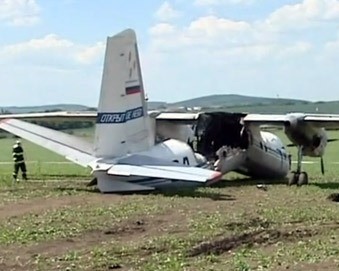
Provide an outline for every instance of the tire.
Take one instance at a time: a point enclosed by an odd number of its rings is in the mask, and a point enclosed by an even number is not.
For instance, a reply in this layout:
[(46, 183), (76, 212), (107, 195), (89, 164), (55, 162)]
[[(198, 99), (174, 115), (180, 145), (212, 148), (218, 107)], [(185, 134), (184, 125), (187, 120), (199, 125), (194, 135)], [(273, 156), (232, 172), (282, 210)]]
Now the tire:
[(298, 178), (297, 184), (298, 186), (307, 185), (308, 183), (308, 176), (306, 172), (301, 172)]
[(288, 183), (286, 183), (290, 186), (296, 184), (297, 184), (299, 175), (294, 171), (292, 171), (288, 179)]

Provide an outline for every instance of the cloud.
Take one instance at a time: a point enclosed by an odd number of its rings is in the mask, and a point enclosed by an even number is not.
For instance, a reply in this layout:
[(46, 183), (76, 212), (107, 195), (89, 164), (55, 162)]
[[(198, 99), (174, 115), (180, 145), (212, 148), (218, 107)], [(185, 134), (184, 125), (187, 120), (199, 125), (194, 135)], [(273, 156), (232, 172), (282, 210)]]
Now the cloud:
[(238, 21), (212, 16), (205, 16), (192, 21), (189, 25), (182, 27), (167, 23), (157, 24), (150, 29), (150, 33), (152, 38), (152, 50), (159, 52), (168, 53), (172, 51), (184, 54), (202, 54), (226, 57), (243, 57), (245, 53), (251, 55), (257, 59), (269, 56), (284, 47), (276, 43), (274, 36), (269, 34), (265, 35), (255, 27), (256, 26), (244, 21)]
[[(291, 97), (313, 99), (319, 99), (319, 89), (324, 89), (321, 99), (327, 99), (334, 95), (339, 82), (335, 77), (334, 73), (337, 69), (339, 44), (337, 34), (338, 19), (337, 13), (339, 1), (327, 0), (305, 0), (293, 5), (284, 5), (272, 11), (259, 19), (249, 21), (222, 16), (219, 11), (213, 15), (208, 15), (207, 9), (202, 17), (196, 17), (184, 24), (164, 22), (153, 25), (149, 30), (151, 43), (147, 51), (147, 59), (146, 74), (153, 74), (146, 82), (148, 89), (158, 89), (156, 84), (174, 77), (177, 84), (166, 87), (162, 86), (162, 92), (169, 91), (175, 87), (180, 95), (179, 99), (199, 96), (204, 94), (232, 92), (247, 95), (268, 95), (279, 93), (281, 97)], [(162, 99), (161, 95), (150, 92), (150, 99)], [(214, 5), (221, 1), (204, 1)], [(154, 70), (154, 66), (160, 66), (161, 69)]]
[[(67, 39), (55, 34), (49, 34), (42, 37), (0, 47), (0, 79), (2, 83), (2, 89), (8, 90), (2, 100), (2, 104), (7, 104), (26, 105), (31, 103), (38, 104), (65, 102), (82, 103), (95, 106), (98, 98), (104, 55), (104, 50), (105, 44), (101, 42), (90, 44), (80, 44), (74, 41)], [(20, 95), (20, 101), (16, 98)], [(36, 97), (33, 101), (31, 97)]]
[(87, 47), (83, 48), (80, 52), (76, 54), (76, 59), (81, 63), (87, 64), (91, 64), (102, 58), (105, 48), (105, 43), (103, 42), (98, 42), (92, 46)]
[(173, 8), (169, 2), (165, 1), (159, 8), (156, 12), (155, 15), (155, 17), (159, 20), (163, 22), (170, 21), (173, 19), (178, 18), (181, 14), (181, 13)]
[(199, 6), (212, 6), (229, 5), (248, 4), (252, 3), (255, 0), (195, 0), (194, 3), (194, 5)]
[(0, 0), (0, 22), (2, 21), (9, 25), (18, 26), (28, 26), (36, 24), (40, 19), (39, 17), (41, 9), (35, 0)]
[(164, 23), (155, 25), (150, 29), (150, 33), (158, 44), (165, 49), (169, 46), (181, 47), (182, 46), (214, 46), (218, 47), (218, 45), (224, 46), (226, 44), (239, 44), (244, 43), (250, 38), (247, 36), (251, 34), (251, 25), (242, 21), (234, 21), (213, 16), (207, 16), (205, 17), (201, 17), (193, 21), (186, 27), (180, 28), (174, 25)]
[(11, 65), (15, 65), (15, 63), (22, 65), (34, 66), (45, 66), (57, 68), (57, 67), (62, 68), (73, 67), (77, 65), (88, 64), (86, 65), (93, 64), (102, 59), (105, 46), (101, 41), (93, 45), (87, 45), (77, 44), (69, 40), (63, 38), (55, 34), (50, 34), (38, 39), (31, 39), (31, 40), (15, 44), (7, 45), (0, 48), (0, 63), (10, 63)]
[(271, 13), (269, 17), (265, 20), (265, 24), (270, 26), (278, 30), (285, 30), (302, 29), (316, 26), (326, 22), (337, 21), (339, 18), (339, 0), (305, 0), (300, 3), (292, 5), (286, 5)]
[[(208, 15), (197, 18), (186, 25), (182, 26), (168, 23), (162, 23), (154, 25), (150, 30), (153, 49), (164, 52), (175, 49), (189, 53), (195, 50), (200, 52), (204, 50), (215, 53), (219, 53), (224, 56), (241, 56), (242, 52), (246, 55), (251, 55), (258, 59), (266, 57), (278, 57), (290, 55), (294, 57), (298, 54), (303, 54), (308, 53), (313, 50), (315, 46), (323, 46), (323, 42), (332, 32), (339, 19), (339, 1), (333, 0), (306, 0), (297, 4), (283, 6), (274, 11), (266, 17), (256, 21), (250, 22), (225, 18), (214, 15)], [(294, 32), (308, 27), (309, 33), (305, 31), (295, 36)], [(217, 3), (217, 0), (209, 0), (209, 3)], [(324, 22), (333, 23), (329, 25), (323, 23)]]

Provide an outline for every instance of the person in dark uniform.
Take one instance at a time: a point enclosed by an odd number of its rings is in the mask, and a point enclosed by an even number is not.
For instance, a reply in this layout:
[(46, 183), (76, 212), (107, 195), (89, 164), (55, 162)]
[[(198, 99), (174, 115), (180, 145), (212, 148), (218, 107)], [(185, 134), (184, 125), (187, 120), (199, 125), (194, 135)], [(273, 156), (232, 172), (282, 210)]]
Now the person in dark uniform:
[(27, 180), (26, 166), (24, 158), (24, 151), (21, 145), (21, 144), (20, 140), (17, 140), (15, 145), (13, 145), (13, 149), (12, 152), (14, 164), (14, 169), (13, 176), (14, 180), (18, 181), (18, 172), (20, 168), (22, 172), (22, 178), (25, 180)]

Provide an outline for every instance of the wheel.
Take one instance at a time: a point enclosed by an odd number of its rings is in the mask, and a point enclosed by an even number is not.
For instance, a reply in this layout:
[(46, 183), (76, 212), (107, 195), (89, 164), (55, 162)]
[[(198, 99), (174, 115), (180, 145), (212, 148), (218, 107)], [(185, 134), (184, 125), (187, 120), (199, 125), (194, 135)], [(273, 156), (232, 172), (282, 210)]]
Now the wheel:
[(308, 176), (306, 172), (301, 172), (298, 178), (297, 184), (298, 186), (307, 185), (308, 183)]
[(296, 184), (297, 184), (298, 180), (299, 174), (298, 174), (294, 171), (292, 171), (289, 177), (287, 185), (288, 184), (290, 186)]

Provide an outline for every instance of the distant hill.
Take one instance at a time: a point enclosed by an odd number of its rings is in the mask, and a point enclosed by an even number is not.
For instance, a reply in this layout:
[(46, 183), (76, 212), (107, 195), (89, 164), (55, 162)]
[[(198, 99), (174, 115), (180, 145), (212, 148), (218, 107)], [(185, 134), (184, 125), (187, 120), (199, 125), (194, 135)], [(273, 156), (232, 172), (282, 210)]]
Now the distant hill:
[[(261, 105), (239, 106), (236, 105), (234, 106), (219, 108), (223, 111), (238, 112), (259, 113), (270, 113), (274, 114), (296, 112), (314, 113), (335, 114), (339, 114), (339, 101), (331, 101), (327, 102), (313, 102), (285, 104), (273, 104)], [(209, 108), (209, 109), (204, 111), (210, 111), (214, 108)]]
[(244, 106), (258, 104), (262, 105), (273, 104), (288, 104), (303, 103), (308, 102), (303, 100), (290, 99), (272, 98), (258, 97), (238, 95), (232, 94), (226, 95), (215, 95), (205, 96), (197, 98), (186, 100), (180, 102), (174, 103), (169, 104), (169, 106), (180, 107), (178, 106), (193, 107), (221, 107), (240, 106)]
[(60, 111), (83, 111), (96, 110), (96, 108), (91, 108), (83, 105), (75, 104), (53, 104), (51, 105), (34, 106), (22, 107), (11, 106), (7, 107), (1, 107), (0, 105), (0, 112), (21, 113), (43, 112)]
[(150, 101), (148, 103), (148, 108), (152, 110), (153, 109), (165, 108), (169, 106), (168, 105), (166, 102)]
[[(223, 111), (238, 112), (261, 113), (280, 113), (297, 112), (320, 113), (334, 113), (339, 114), (339, 101), (321, 102), (312, 102), (304, 100), (279, 98), (275, 98), (257, 97), (229, 94), (227, 95), (211, 95), (173, 103), (169, 103), (158, 101), (148, 102), (148, 106), (150, 110), (159, 109), (164, 109), (175, 110), (179, 108), (188, 108), (199, 107), (203, 111), (218, 110)], [(54, 105), (48, 105), (28, 107), (0, 107), (0, 112), (21, 113), (55, 111), (94, 111), (97, 109), (77, 104), (58, 104)]]

